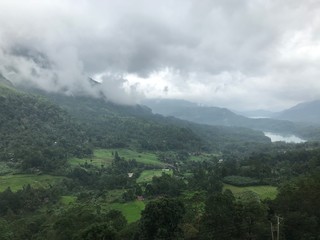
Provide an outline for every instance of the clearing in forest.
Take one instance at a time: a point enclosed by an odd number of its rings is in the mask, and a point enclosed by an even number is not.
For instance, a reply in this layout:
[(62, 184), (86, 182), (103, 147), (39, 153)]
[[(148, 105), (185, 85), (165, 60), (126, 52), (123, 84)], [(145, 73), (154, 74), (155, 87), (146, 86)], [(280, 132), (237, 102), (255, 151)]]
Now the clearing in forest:
[(134, 159), (138, 162), (148, 165), (151, 165), (161, 167), (165, 165), (165, 164), (158, 160), (158, 159), (155, 153), (149, 152), (139, 152), (134, 150), (128, 149), (95, 149), (92, 157), (82, 158), (83, 159), (77, 158), (72, 158), (68, 161), (72, 166), (76, 166), (80, 164), (84, 164), (87, 162), (88, 164), (92, 164), (98, 167), (104, 166), (106, 167), (111, 165), (114, 158), (115, 151), (116, 152), (118, 152), (118, 155), (126, 160)]
[(158, 177), (162, 175), (162, 173), (164, 173), (172, 175), (173, 173), (174, 172), (170, 169), (157, 169), (155, 170), (145, 170), (142, 172), (137, 180), (137, 183), (142, 183), (151, 182), (153, 177), (156, 176)]
[(267, 198), (271, 199), (275, 199), (277, 195), (278, 192), (277, 187), (271, 186), (252, 186), (240, 187), (227, 184), (222, 184), (224, 185), (223, 188), (231, 190), (235, 197), (243, 192), (247, 191), (251, 191), (259, 195), (260, 199), (267, 199)]
[(29, 184), (33, 187), (36, 188), (44, 187), (45, 188), (49, 186), (50, 185), (52, 185), (58, 181), (61, 181), (64, 177), (59, 176), (43, 175), (23, 174), (19, 174), (13, 175), (14, 174), (10, 175), (0, 176), (0, 190), (1, 192), (5, 190), (9, 187), (10, 187), (12, 191), (17, 191), (25, 186)]

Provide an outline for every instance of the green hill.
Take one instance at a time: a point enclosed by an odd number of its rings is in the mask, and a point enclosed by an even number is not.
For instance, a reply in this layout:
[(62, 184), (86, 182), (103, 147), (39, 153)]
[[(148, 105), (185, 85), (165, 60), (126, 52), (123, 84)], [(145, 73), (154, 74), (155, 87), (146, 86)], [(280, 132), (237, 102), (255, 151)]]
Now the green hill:
[[(279, 114), (278, 119), (266, 118), (259, 118), (257, 119), (245, 117), (234, 113), (226, 108), (212, 107), (200, 106), (194, 103), (182, 100), (170, 99), (151, 99), (143, 102), (156, 113), (162, 114), (166, 116), (173, 116), (177, 118), (201, 124), (205, 124), (215, 126), (226, 126), (241, 127), (270, 132), (288, 134), (294, 134), (304, 139), (311, 140), (320, 140), (320, 128), (316, 120), (318, 117), (318, 109), (319, 102), (315, 102), (295, 107)], [(307, 122), (313, 122), (312, 124), (304, 123), (297, 123), (298, 120), (302, 121), (303, 119)]]
[(50, 171), (60, 167), (64, 165), (68, 155), (82, 156), (91, 153), (91, 149), (88, 147), (86, 135), (81, 126), (77, 123), (62, 109), (43, 98), (21, 92), (2, 84), (0, 87), (0, 132), (1, 136), (0, 147), (0, 161), (6, 162), (12, 166), (24, 169), (30, 169)]
[(158, 151), (181, 150), (194, 152), (199, 151), (223, 150), (227, 146), (231, 144), (243, 144), (247, 142), (256, 143), (265, 143), (270, 141), (260, 132), (248, 129), (211, 126), (197, 124), (169, 117), (153, 114), (149, 108), (140, 105), (130, 106), (119, 105), (102, 99), (83, 96), (69, 96), (57, 94), (50, 94), (32, 90), (36, 95), (17, 90), (6, 81), (2, 81), (0, 89), (0, 130), (2, 138), (0, 145), (0, 161), (7, 163), (11, 166), (25, 170), (42, 171), (51, 171), (65, 165), (68, 157), (83, 157), (92, 153), (92, 148), (124, 148), (131, 147), (135, 149)]
[(271, 141), (264, 136), (262, 132), (239, 127), (230, 127), (202, 125), (171, 117), (166, 117), (153, 113), (148, 107), (139, 105), (130, 106), (120, 105), (105, 100), (101, 98), (96, 98), (81, 96), (68, 96), (57, 94), (50, 94), (42, 92), (41, 93), (63, 108), (85, 125), (87, 129), (91, 145), (102, 148), (116, 147), (133, 147), (138, 149), (167, 151), (168, 150), (177, 150), (198, 151), (214, 149), (219, 150), (230, 144), (244, 144), (245, 142), (262, 143), (267, 143)]
[(319, 124), (320, 120), (320, 100), (315, 100), (317, 101), (307, 102), (301, 103), (293, 107), (283, 111), (276, 114), (275, 113), (275, 117), (279, 119), (283, 119), (298, 122), (307, 122)]

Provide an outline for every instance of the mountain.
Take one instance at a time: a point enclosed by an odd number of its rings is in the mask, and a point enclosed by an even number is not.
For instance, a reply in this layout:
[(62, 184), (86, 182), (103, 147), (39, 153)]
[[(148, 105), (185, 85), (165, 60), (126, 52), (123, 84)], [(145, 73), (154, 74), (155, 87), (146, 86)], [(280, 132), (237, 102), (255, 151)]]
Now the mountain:
[(260, 109), (260, 110), (243, 111), (232, 111), (240, 115), (250, 118), (272, 118), (274, 114), (274, 112), (269, 111)]
[(0, 73), (0, 84), (8, 87), (13, 87), (13, 84)]
[(278, 119), (288, 120), (296, 122), (307, 122), (319, 124), (320, 122), (320, 100), (315, 100), (317, 101), (307, 102), (301, 103), (293, 107), (278, 113), (273, 116)]
[(236, 126), (236, 123), (242, 122), (247, 120), (247, 118), (236, 114), (225, 108), (201, 106), (197, 104), (183, 100), (169, 99), (150, 99), (145, 101), (142, 103), (151, 108), (154, 113), (158, 113), (167, 116), (173, 116), (182, 119), (202, 124), (214, 125), (231, 126)]
[(0, 146), (0, 161), (5, 161), (13, 166), (24, 170), (31, 169), (43, 171), (51, 171), (64, 166), (68, 155), (79, 156), (84, 156), (92, 152), (88, 145), (84, 130), (67, 112), (43, 98), (22, 92), (0, 83), (0, 133), (1, 137)]
[(44, 92), (40, 91), (36, 91), (64, 109), (86, 127), (90, 142), (93, 146), (102, 148), (115, 147), (131, 147), (143, 150), (160, 150), (164, 151), (171, 150), (181, 150), (194, 151), (214, 149), (221, 150), (230, 144), (261, 143), (269, 143), (270, 141), (262, 132), (238, 127), (212, 126), (198, 124), (172, 117), (167, 117), (157, 114), (153, 114), (150, 108), (142, 105), (136, 105), (132, 106), (115, 104), (102, 98), (94, 98), (86, 96), (69, 96)]
[(320, 128), (314, 124), (295, 123), (284, 119), (260, 118), (255, 119), (242, 116), (243, 115), (236, 114), (225, 108), (201, 106), (193, 103), (182, 100), (168, 99), (153, 99), (143, 102), (155, 112), (161, 114), (168, 116), (173, 116), (182, 119), (202, 124), (217, 126), (219, 125), (224, 126), (229, 126), (249, 128), (251, 129), (270, 132), (288, 134), (294, 134), (308, 140), (320, 140)]
[(151, 108), (154, 113), (163, 114), (161, 115), (168, 116), (173, 116), (173, 113), (180, 109), (194, 108), (199, 106), (198, 105), (198, 104), (184, 100), (180, 99), (147, 99), (143, 100), (142, 104), (147, 106)]
[(202, 124), (214, 125), (229, 126), (235, 126), (251, 128), (266, 131), (289, 131), (294, 126), (289, 122), (270, 119), (252, 119), (235, 113), (226, 108), (212, 107), (202, 106), (197, 104), (182, 100), (168, 99), (155, 99), (153, 100), (148, 100), (144, 102), (147, 106), (151, 108), (154, 112), (168, 116), (173, 116), (182, 119)]

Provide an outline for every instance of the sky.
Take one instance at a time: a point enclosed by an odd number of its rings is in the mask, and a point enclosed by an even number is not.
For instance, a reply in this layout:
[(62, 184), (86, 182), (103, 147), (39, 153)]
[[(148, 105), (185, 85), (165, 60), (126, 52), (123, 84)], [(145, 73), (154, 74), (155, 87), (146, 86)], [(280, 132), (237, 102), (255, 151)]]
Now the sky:
[[(207, 105), (225, 107), (240, 110), (263, 109), (277, 111), (290, 107), (300, 102), (320, 99), (320, 0), (176, 0), (155, 1), (151, 0), (31, 0), (0, 0), (0, 73), (16, 84), (30, 84), (49, 91), (60, 91), (68, 94), (85, 93), (95, 96), (101, 90), (110, 100), (125, 104), (135, 104), (146, 98), (172, 98), (183, 99)], [(98, 90), (90, 84), (89, 77), (101, 82)]]

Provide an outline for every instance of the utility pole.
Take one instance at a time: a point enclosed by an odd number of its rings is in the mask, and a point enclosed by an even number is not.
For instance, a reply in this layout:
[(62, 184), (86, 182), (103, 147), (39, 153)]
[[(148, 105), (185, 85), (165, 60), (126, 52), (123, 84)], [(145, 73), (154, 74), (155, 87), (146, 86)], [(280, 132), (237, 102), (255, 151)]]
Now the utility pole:
[[(269, 222), (271, 223), (271, 230), (272, 240), (280, 240), (280, 221), (284, 219), (279, 216), (276, 216), (277, 225), (275, 228), (272, 223), (273, 222)], [(274, 234), (276, 231), (276, 237), (275, 239), (275, 234)]]
[(281, 217), (277, 216), (277, 240), (279, 240), (280, 232), (280, 218)]
[(274, 240), (274, 231), (273, 226), (271, 221), (270, 220), (271, 228), (271, 232), (272, 240)]

